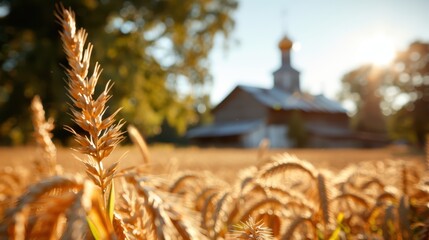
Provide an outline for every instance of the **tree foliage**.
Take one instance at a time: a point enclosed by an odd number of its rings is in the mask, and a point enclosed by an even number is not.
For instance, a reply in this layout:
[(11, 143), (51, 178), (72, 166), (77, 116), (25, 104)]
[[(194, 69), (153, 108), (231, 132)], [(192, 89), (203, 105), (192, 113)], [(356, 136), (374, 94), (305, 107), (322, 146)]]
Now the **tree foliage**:
[[(372, 93), (366, 94), (372, 88), (368, 86), (368, 75), (364, 74), (375, 67), (364, 66), (348, 73), (342, 79), (343, 87), (344, 91), (341, 93), (342, 99), (348, 99), (354, 101), (357, 108), (356, 119), (363, 119), (362, 104), (371, 104), (388, 116), (387, 126), (389, 131), (390, 136), (394, 139), (408, 140), (410, 142), (422, 145), (425, 140), (425, 135), (429, 133), (429, 43), (416, 41), (411, 44), (406, 50), (399, 52), (391, 65), (379, 71), (378, 76), (373, 78), (376, 83)], [(378, 96), (381, 100), (377, 103), (371, 102), (371, 96)]]
[(409, 132), (399, 132), (394, 130), (404, 125), (407, 126), (405, 123), (409, 122), (409, 131), (411, 131), (411, 137), (407, 137), (410, 141), (414, 141), (421, 145), (425, 143), (425, 137), (429, 132), (429, 47), (429, 43), (423, 42), (414, 42), (404, 51), (399, 53), (394, 63), (393, 68), (386, 77), (386, 85), (395, 87), (390, 91), (399, 92), (396, 96), (408, 100), (399, 110), (395, 115), (396, 121), (392, 122), (393, 127), (392, 132), (398, 137), (405, 138)]
[(383, 100), (380, 90), (382, 83), (382, 77), (384, 74), (383, 70), (368, 64), (359, 67), (345, 74), (342, 79), (343, 91), (340, 92), (340, 98), (344, 100), (347, 99), (353, 101), (355, 105), (357, 114), (356, 113), (353, 119), (352, 124), (355, 129), (362, 132), (382, 133), (386, 131), (385, 124), (385, 118), (382, 113), (381, 104)]
[[(152, 0), (148, 1), (128, 0), (72, 0), (63, 2), (64, 6), (70, 6), (75, 10), (78, 24), (89, 31), (88, 40), (94, 44), (93, 62), (99, 61), (104, 69), (100, 81), (114, 79), (116, 83), (112, 90), (113, 96), (109, 103), (113, 109), (122, 108), (121, 117), (136, 125), (147, 135), (159, 134), (161, 125), (166, 122), (180, 133), (184, 133), (188, 125), (198, 121), (198, 114), (195, 110), (198, 105), (208, 106), (207, 96), (211, 80), (208, 57), (216, 36), (220, 34), (227, 38), (234, 26), (232, 15), (237, 6), (236, 0)], [(50, 115), (54, 116), (58, 125), (68, 124), (67, 108), (65, 94), (63, 69), (60, 65), (65, 65), (65, 58), (59, 43), (58, 28), (54, 18), (55, 3), (51, 1), (35, 0), (3, 0), (0, 6), (0, 14), (4, 13), (0, 20), (0, 138), (1, 143), (23, 142), (27, 139), (26, 133), (31, 132), (28, 109), (31, 98), (36, 94), (40, 95)], [(56, 137), (62, 137), (57, 132)]]

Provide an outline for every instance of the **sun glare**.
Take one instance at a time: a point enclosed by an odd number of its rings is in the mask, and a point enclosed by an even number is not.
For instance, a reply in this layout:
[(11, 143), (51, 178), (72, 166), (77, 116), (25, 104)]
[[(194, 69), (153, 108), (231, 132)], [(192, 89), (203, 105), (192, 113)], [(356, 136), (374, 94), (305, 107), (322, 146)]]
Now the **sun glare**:
[(395, 47), (394, 42), (392, 38), (384, 34), (378, 34), (366, 37), (365, 37), (362, 43), (360, 54), (362, 54), (363, 61), (369, 62), (375, 65), (383, 66), (387, 65), (394, 59), (395, 55)]
[(292, 50), (297, 52), (300, 51), (302, 46), (300, 42), (294, 42), (292, 48)]

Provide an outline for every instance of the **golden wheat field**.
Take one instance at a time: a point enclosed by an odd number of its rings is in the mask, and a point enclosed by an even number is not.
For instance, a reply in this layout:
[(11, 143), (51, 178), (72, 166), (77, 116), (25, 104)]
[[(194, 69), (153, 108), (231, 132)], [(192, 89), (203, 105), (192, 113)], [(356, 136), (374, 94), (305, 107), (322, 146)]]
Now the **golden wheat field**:
[[(429, 183), (427, 161), (423, 156), (413, 155), (403, 149), (393, 148), (369, 150), (268, 150), (262, 146), (255, 150), (148, 147), (137, 129), (116, 118), (117, 110), (106, 111), (112, 85), (100, 86), (104, 90), (97, 97), (93, 94), (102, 71), (97, 63), (89, 76), (90, 57), (93, 46), (86, 42), (86, 30), (77, 28), (73, 11), (60, 6), (56, 15), (63, 29), (60, 34), (68, 64), (66, 71), (68, 77), (67, 88), (70, 99), (70, 114), (78, 130), (66, 125), (65, 129), (73, 134), (76, 143), (73, 150), (58, 147), (52, 142), (53, 119), (46, 119), (40, 98), (35, 96), (31, 104), (36, 147), (0, 148), (0, 239), (9, 239), (219, 239), (429, 239)], [(126, 147), (119, 147), (121, 141), (129, 135), (134, 145)]]
[[(98, 239), (199, 239), (416, 239), (427, 238), (427, 205), (429, 197), (422, 179), (425, 173), (424, 155), (411, 154), (405, 149), (386, 148), (382, 149), (247, 149), (177, 148), (170, 146), (160, 146), (148, 147), (149, 163), (145, 163), (138, 146), (124, 146), (116, 149), (104, 162), (108, 166), (119, 160), (118, 175), (125, 171), (132, 176), (117, 176), (116, 206), (111, 236), (106, 235)], [(72, 197), (58, 190), (56, 185), (42, 191), (47, 191), (28, 202), (23, 200), (47, 182), (56, 181), (80, 184), (86, 168), (77, 158), (83, 158), (82, 154), (68, 148), (57, 148), (57, 158), (61, 179), (53, 177), (43, 178), (43, 170), (38, 169), (39, 148), (28, 147), (0, 148), (2, 175), (4, 181), (0, 184), (1, 212), (5, 217), (11, 214), (6, 208), (25, 201), (31, 208), (44, 206), (49, 207), (34, 215), (32, 219), (45, 223), (37, 226), (28, 219), (23, 237), (55, 236), (51, 239), (67, 236), (73, 239), (88, 239), (90, 230), (85, 226), (75, 229), (79, 234), (65, 235), (64, 229), (67, 224), (67, 217), (75, 201), (84, 201), (76, 196)], [(18, 230), (15, 220), (3, 219), (0, 226), (1, 234), (14, 235)], [(27, 213), (22, 205), (19, 211), (13, 207), (14, 219)], [(408, 221), (400, 220), (402, 211), (406, 211)], [(53, 224), (59, 229), (45, 229), (47, 223)], [(53, 207), (48, 201), (62, 205)], [(153, 215), (147, 211), (162, 211)], [(119, 230), (114, 221), (121, 222)], [(173, 221), (184, 220), (180, 225)], [(43, 211), (50, 211), (48, 218)], [(327, 195), (321, 197), (321, 190)], [(263, 238), (251, 238), (258, 235)]]
[[(233, 181), (236, 177), (237, 172), (248, 167), (257, 166), (264, 163), (263, 158), (267, 158), (285, 153), (297, 156), (298, 158), (309, 162), (319, 169), (327, 169), (337, 173), (349, 166), (356, 164), (367, 162), (376, 162), (401, 161), (409, 163), (418, 164), (422, 170), (425, 168), (424, 163), (424, 156), (420, 153), (415, 153), (406, 148), (396, 148), (392, 147), (388, 148), (368, 149), (266, 149), (262, 151), (257, 149), (221, 148), (175, 147), (171, 145), (157, 145), (149, 147), (151, 163), (150, 168), (153, 174), (164, 174), (170, 171), (208, 171), (221, 179), (228, 181)], [(6, 167), (27, 166), (35, 160), (40, 152), (36, 146), (26, 146), (22, 147), (0, 147), (0, 167)], [(137, 146), (123, 146), (117, 148), (105, 161), (108, 166), (121, 158), (119, 167), (121, 169), (145, 164)], [(57, 147), (57, 162), (66, 171), (70, 173), (78, 173), (84, 171), (84, 165), (80, 163), (76, 157), (83, 157), (83, 155), (73, 150), (72, 147)]]

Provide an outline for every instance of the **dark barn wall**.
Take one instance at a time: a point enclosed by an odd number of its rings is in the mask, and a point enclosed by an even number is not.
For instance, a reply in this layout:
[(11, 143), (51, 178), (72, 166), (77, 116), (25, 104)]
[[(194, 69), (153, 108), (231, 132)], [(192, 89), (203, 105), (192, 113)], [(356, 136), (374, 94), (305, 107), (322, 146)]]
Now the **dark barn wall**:
[(236, 147), (238, 148), (243, 147), (241, 139), (242, 139), (242, 136), (238, 135), (233, 135), (235, 136), (214, 137), (210, 137), (196, 138), (192, 140), (192, 143), (197, 145), (201, 147)]
[(222, 122), (240, 121), (261, 119), (265, 119), (267, 115), (267, 108), (259, 102), (251, 95), (237, 88), (222, 102), (215, 109), (213, 113), (214, 117), (214, 121), (219, 123)]
[(305, 122), (309, 124), (315, 123), (319, 124), (323, 124), (340, 127), (349, 128), (349, 118), (346, 113), (340, 113), (318, 112), (307, 112), (296, 110), (288, 110), (290, 111), (272, 109), (269, 111), (268, 124), (287, 124), (291, 115), (293, 111), (298, 111)]
[(316, 136), (310, 136), (309, 139), (308, 143), (308, 147), (317, 148), (348, 148), (361, 147), (360, 143), (361, 142), (352, 137), (336, 138), (332, 138), (320, 136), (314, 135)]
[(307, 126), (319, 128), (325, 132), (328, 131), (328, 135), (318, 135), (309, 131), (306, 145), (307, 147), (326, 148), (341, 147), (339, 148), (348, 147), (359, 147), (359, 143), (350, 131), (349, 118), (346, 113), (315, 112), (308, 112), (296, 110), (292, 110), (288, 111), (282, 110), (271, 109), (267, 121), (268, 124), (279, 125), (287, 125), (291, 116), (292, 116), (294, 111), (298, 111), (303, 122)]
[(309, 124), (313, 123), (331, 125), (333, 125), (339, 127), (349, 128), (349, 118), (347, 114), (345, 113), (339, 113), (319, 112), (305, 112), (304, 111), (303, 116)]
[(287, 124), (288, 122), (289, 117), (291, 113), (291, 111), (278, 110), (274, 109), (270, 109), (269, 114), (267, 121), (268, 124)]

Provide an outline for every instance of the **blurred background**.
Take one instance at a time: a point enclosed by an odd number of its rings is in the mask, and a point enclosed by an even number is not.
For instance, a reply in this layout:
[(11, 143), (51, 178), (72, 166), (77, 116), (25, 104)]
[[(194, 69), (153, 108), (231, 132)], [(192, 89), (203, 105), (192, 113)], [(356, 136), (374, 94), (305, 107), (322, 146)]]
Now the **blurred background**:
[[(363, 142), (373, 140), (377, 143), (366, 146), (377, 146), (394, 143), (423, 147), (429, 128), (429, 32), (427, 27), (429, 2), (422, 0), (339, 1), (308, 1), (170, 0), (130, 1), (114, 0), (76, 0), (61, 2), (75, 11), (78, 25), (89, 32), (88, 40), (94, 44), (92, 63), (99, 62), (104, 69), (100, 81), (101, 86), (111, 79), (116, 83), (112, 90), (113, 98), (109, 101), (110, 109), (122, 108), (120, 117), (133, 124), (152, 142), (168, 142), (177, 144), (229, 142), (232, 146), (254, 146), (265, 138), (278, 143), (278, 147), (335, 147), (338, 142), (350, 141), (349, 146), (361, 147)], [(66, 96), (64, 67), (66, 63), (58, 32), (60, 28), (54, 17), (55, 2), (40, 0), (1, 0), (0, 6), (0, 145), (17, 145), (31, 143), (32, 129), (29, 106), (34, 94), (41, 96), (47, 115), (55, 119), (54, 138), (59, 143), (68, 144), (70, 136), (63, 129), (63, 125), (71, 125)], [(264, 113), (249, 120), (244, 115), (246, 108), (237, 109), (228, 122), (224, 110), (231, 106), (246, 106), (247, 96), (257, 100), (263, 97), (272, 100), (259, 102)], [(275, 98), (271, 93), (277, 91), (275, 70), (282, 71), (287, 68), (284, 77), (291, 72), (297, 73), (298, 89), (287, 88), (285, 94)], [(263, 121), (262, 132), (251, 132), (260, 125), (244, 125), (251, 120)], [(268, 133), (281, 129), (283, 141), (275, 141), (276, 136)], [(240, 145), (240, 141), (250, 140), (256, 143)], [(298, 107), (290, 108), (292, 100), (296, 102)], [(285, 77), (284, 84), (295, 81)], [(290, 46), (281, 45), (285, 38)], [(287, 139), (291, 139), (290, 144), (283, 144)], [(302, 107), (304, 103), (314, 108)], [(328, 104), (319, 106), (323, 100)]]

